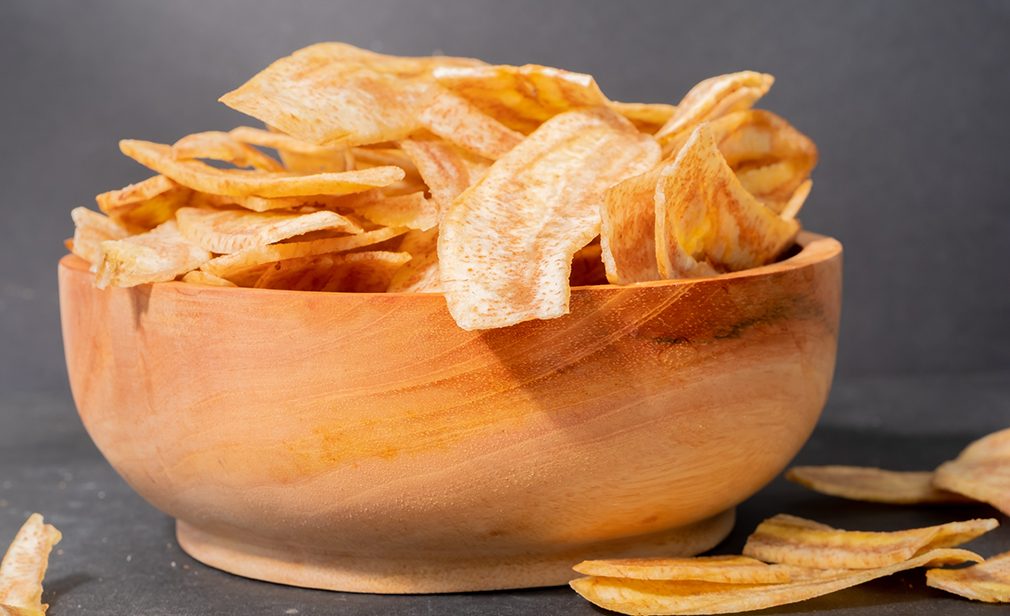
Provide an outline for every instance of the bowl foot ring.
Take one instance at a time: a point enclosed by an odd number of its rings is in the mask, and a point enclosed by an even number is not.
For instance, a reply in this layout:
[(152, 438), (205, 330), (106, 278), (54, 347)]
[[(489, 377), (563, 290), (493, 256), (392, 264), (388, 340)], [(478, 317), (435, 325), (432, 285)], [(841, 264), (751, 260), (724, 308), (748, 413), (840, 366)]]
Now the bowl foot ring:
[(233, 537), (205, 531), (182, 521), (177, 521), (177, 538), (182, 549), (195, 559), (209, 566), (248, 578), (301, 587), (351, 592), (394, 594), (437, 593), (526, 588), (562, 585), (578, 576), (570, 567), (588, 558), (601, 558), (665, 556), (669, 557), (694, 555), (711, 549), (728, 535), (734, 524), (734, 510), (730, 509), (711, 517), (685, 526), (626, 539), (582, 546), (567, 552), (550, 554), (498, 555), (463, 560), (434, 555), (412, 559), (354, 557), (341, 554), (297, 553), (288, 546), (253, 544)]

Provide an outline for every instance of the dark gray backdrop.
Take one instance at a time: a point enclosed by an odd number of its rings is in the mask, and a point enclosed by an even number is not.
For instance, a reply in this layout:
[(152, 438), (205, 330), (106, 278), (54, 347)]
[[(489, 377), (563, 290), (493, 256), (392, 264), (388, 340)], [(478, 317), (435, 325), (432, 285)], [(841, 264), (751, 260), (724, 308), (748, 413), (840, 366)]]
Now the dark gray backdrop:
[(389, 53), (471, 55), (502, 63), (535, 62), (593, 73), (607, 94), (621, 100), (675, 102), (696, 81), (718, 73), (750, 68), (774, 73), (779, 80), (763, 105), (781, 113), (816, 139), (822, 154), (813, 195), (801, 218), (808, 228), (840, 237), (846, 247), (844, 309), (839, 378), (895, 374), (976, 372), (1010, 367), (1010, 179), (1006, 155), (1010, 137), (1010, 2), (639, 2), (474, 0), (281, 2), (188, 0), (171, 2), (7, 0), (0, 2), (0, 140), (0, 387), (5, 391), (63, 388), (64, 384), (54, 269), (71, 229), (68, 211), (76, 205), (93, 205), (92, 195), (145, 177), (145, 170), (119, 155), (115, 141), (124, 137), (169, 141), (189, 132), (235, 126), (245, 120), (214, 101), (276, 58), (314, 41), (341, 40)]

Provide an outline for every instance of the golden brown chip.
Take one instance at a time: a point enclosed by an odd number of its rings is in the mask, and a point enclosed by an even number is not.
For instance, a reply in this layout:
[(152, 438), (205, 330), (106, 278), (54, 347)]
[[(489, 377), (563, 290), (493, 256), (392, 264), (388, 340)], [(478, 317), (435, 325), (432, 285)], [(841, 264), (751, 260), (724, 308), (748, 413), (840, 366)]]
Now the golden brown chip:
[(780, 217), (786, 220), (795, 219), (805, 203), (812, 189), (813, 181), (808, 179), (797, 188), (786, 203), (780, 207), (770, 206), (772, 209), (780, 212)]
[(197, 191), (221, 195), (241, 196), (256, 195), (263, 197), (286, 197), (312, 195), (339, 195), (365, 191), (371, 188), (384, 186), (404, 178), (404, 171), (397, 167), (377, 167), (369, 169), (336, 173), (321, 173), (309, 175), (296, 175), (255, 171), (218, 169), (196, 160), (177, 160), (173, 157), (169, 146), (138, 140), (122, 140), (119, 145), (123, 153), (143, 165)]
[(612, 101), (610, 106), (631, 121), (640, 131), (652, 134), (656, 133), (662, 126), (666, 124), (676, 111), (676, 106), (662, 103), (639, 103)]
[[(792, 244), (800, 226), (795, 220), (784, 220), (759, 202), (745, 190), (721, 155), (707, 126), (703, 124), (696, 129), (672, 162), (663, 166), (659, 174), (655, 200), (655, 235), (658, 270), (661, 278), (679, 278), (703, 276), (722, 271), (736, 271), (766, 264), (772, 261)], [(615, 244), (612, 240), (609, 244), (612, 250)]]
[(101, 245), (103, 241), (122, 239), (128, 235), (127, 231), (119, 226), (112, 220), (98, 213), (83, 207), (72, 209), (71, 216), (75, 226), (74, 236), (70, 243), (71, 252), (87, 261), (92, 265), (92, 269), (96, 268), (101, 259)]
[(522, 140), (522, 134), (509, 128), (483, 112), (461, 97), (445, 90), (441, 90), (436, 92), (419, 116), (421, 123), (432, 133), (480, 157), (495, 160), (505, 154)]
[(441, 291), (437, 246), (438, 231), (437, 227), (424, 231), (411, 231), (405, 235), (399, 247), (400, 251), (405, 252), (411, 255), (411, 260), (396, 272), (391, 281), (387, 291), (394, 292), (431, 293)]
[(357, 147), (351, 149), (355, 162), (356, 168), (362, 169), (379, 166), (397, 166), (404, 170), (408, 180), (415, 176), (419, 177), (419, 173), (412, 160), (398, 147)]
[(246, 126), (240, 126), (233, 129), (228, 133), (235, 139), (243, 143), (270, 148), (282, 152), (301, 154), (313, 157), (324, 158), (335, 158), (340, 157), (350, 149), (345, 146), (320, 146), (291, 136), (280, 132)]
[(222, 96), (221, 102), (301, 140), (323, 145), (339, 142), (354, 145), (402, 139), (419, 128), (418, 113), (432, 87), (431, 70), (439, 66), (469, 66), (480, 64), (476, 60), (442, 57), (399, 57), (383, 55), (340, 43), (320, 43), (300, 50), (273, 63), (237, 89)]
[(778, 584), (728, 584), (703, 581), (669, 581), (626, 579), (607, 577), (587, 577), (574, 580), (570, 584), (575, 591), (597, 606), (620, 613), (634, 615), (703, 615), (732, 613), (756, 610), (793, 603), (824, 595), (861, 584), (902, 571), (920, 567), (977, 562), (982, 558), (968, 550), (952, 549), (936, 549), (897, 563), (871, 569), (840, 572), (836, 575)]
[(605, 268), (602, 258), (602, 249), (599, 240), (595, 240), (579, 250), (573, 257), (569, 282), (571, 287), (607, 284)]
[(572, 568), (577, 572), (590, 576), (632, 579), (657, 580), (689, 580), (715, 582), (725, 584), (764, 584), (788, 582), (792, 580), (791, 572), (793, 567), (767, 564), (759, 560), (743, 556), (732, 555), (683, 558), (621, 559), (584, 561)]
[(657, 186), (664, 167), (658, 167), (648, 172), (627, 179), (609, 188), (604, 194), (601, 210), (601, 257), (604, 264), (607, 278), (612, 284), (626, 284), (660, 279), (657, 260), (656, 233)]
[(414, 138), (401, 141), (401, 148), (413, 162), (430, 191), (433, 198), (443, 212), (455, 198), (480, 178), (486, 169), (486, 163), (472, 156), (455, 146), (439, 139), (429, 138)]
[(182, 277), (182, 281), (193, 284), (197, 284), (206, 286), (235, 287), (235, 283), (202, 270), (195, 270), (187, 273)]
[(989, 435), (972, 443), (955, 460), (944, 463), (935, 471), (933, 483), (936, 487), (961, 494), (973, 499), (990, 504), (1005, 514), (1010, 516), (1010, 428)]
[(168, 281), (199, 267), (211, 258), (210, 252), (191, 242), (180, 233), (174, 221), (168, 221), (148, 232), (118, 240), (102, 242), (102, 257), (97, 268), (95, 284), (99, 289), (109, 286), (130, 287), (146, 283)]
[(995, 603), (1010, 603), (1010, 551), (986, 559), (984, 562), (969, 567), (956, 569), (931, 569), (927, 571), (927, 585), (974, 600)]
[(44, 523), (43, 517), (35, 512), (24, 523), (7, 550), (0, 565), (0, 611), (6, 610), (20, 616), (34, 615), (43, 616), (49, 606), (42, 603), (42, 583), (48, 567), (49, 556), (54, 545), (61, 540), (62, 535), (54, 526)]
[(786, 479), (821, 493), (853, 500), (893, 504), (964, 503), (969, 500), (954, 493), (935, 488), (932, 484), (933, 473), (929, 471), (920, 472), (892, 471), (875, 468), (831, 465), (833, 466), (801, 466), (791, 468), (786, 475)]
[(777, 515), (762, 522), (748, 539), (743, 551), (744, 555), (770, 562), (817, 568), (865, 569), (891, 565), (911, 558), (928, 550), (956, 546), (971, 540), (997, 527), (999, 523), (994, 519), (978, 519), (907, 530), (890, 532), (852, 531), (809, 525), (809, 521), (787, 515)]
[(673, 146), (676, 152), (678, 142), (691, 133), (700, 123), (713, 120), (729, 113), (748, 109), (770, 89), (774, 81), (773, 75), (747, 71), (711, 77), (696, 84), (685, 96), (677, 106), (676, 111), (668, 121), (656, 134), (656, 138), (665, 146)]
[(95, 197), (100, 210), (122, 226), (134, 232), (141, 232), (149, 230), (172, 218), (177, 209), (188, 204), (193, 197), (193, 190), (176, 183), (165, 176), (157, 175), (135, 184), (130, 185), (124, 188), (103, 193)]
[(322, 211), (303, 214), (286, 212), (252, 212), (235, 209), (182, 208), (175, 214), (179, 230), (185, 237), (209, 251), (220, 254), (228, 254), (276, 242), (310, 232), (324, 230), (335, 230), (348, 233), (359, 233), (363, 230), (349, 219), (334, 212)]
[(652, 138), (637, 131), (629, 121), (606, 107), (579, 109), (554, 116), (507, 154), (496, 161), (482, 178), (452, 202), (442, 221), (438, 246), (441, 278), (451, 314), (459, 326), (468, 330), (501, 327), (527, 320), (555, 318), (567, 314), (570, 294), (569, 279), (573, 254), (599, 234), (600, 219), (599, 204), (604, 190), (618, 181), (651, 168), (659, 159), (659, 148)]
[(265, 212), (282, 209), (310, 208), (325, 209), (348, 207), (353, 207), (361, 203), (370, 202), (379, 197), (380, 193), (367, 191), (340, 196), (318, 195), (294, 197), (285, 197), (269, 198), (254, 196), (201, 195), (201, 200), (205, 205), (221, 206), (236, 205), (255, 212)]
[(410, 260), (410, 255), (405, 253), (378, 251), (318, 255), (285, 260), (269, 266), (256, 282), (254, 287), (296, 290), (333, 292), (385, 292), (395, 272)]
[(231, 163), (238, 167), (250, 167), (264, 171), (279, 172), (284, 170), (283, 166), (276, 160), (252, 146), (247, 144), (228, 133), (220, 131), (207, 131), (188, 135), (180, 139), (171, 146), (171, 150), (174, 157), (179, 160), (192, 159), (209, 159)]
[(288, 259), (348, 251), (379, 243), (403, 234), (408, 230), (401, 228), (381, 228), (351, 236), (273, 244), (256, 247), (217, 257), (205, 263), (200, 269), (239, 284), (246, 280), (250, 272), (254, 272), (267, 264)]
[(403, 227), (424, 231), (432, 228), (437, 225), (439, 211), (433, 200), (426, 198), (423, 191), (405, 194), (372, 201), (354, 208), (355, 213), (376, 224), (389, 227)]
[(543, 122), (560, 113), (581, 107), (603, 106), (610, 103), (600, 90), (592, 76), (544, 66), (528, 64), (523, 66), (489, 65), (462, 67), (443, 66), (435, 69), (433, 74), (439, 83), (467, 100), (488, 115), (510, 128), (525, 134), (532, 132)]

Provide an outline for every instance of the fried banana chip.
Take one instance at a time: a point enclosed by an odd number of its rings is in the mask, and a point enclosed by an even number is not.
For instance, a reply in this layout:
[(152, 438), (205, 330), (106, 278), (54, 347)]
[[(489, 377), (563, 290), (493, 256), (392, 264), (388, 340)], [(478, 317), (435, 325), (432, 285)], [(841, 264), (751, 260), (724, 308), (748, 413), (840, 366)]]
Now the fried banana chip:
[(149, 230), (172, 218), (177, 209), (188, 204), (193, 197), (193, 191), (160, 174), (120, 189), (96, 195), (96, 201), (100, 210), (122, 226), (134, 232), (141, 232)]
[(443, 90), (435, 93), (418, 117), (422, 125), (432, 133), (478, 156), (492, 160), (499, 158), (510, 150), (522, 140), (523, 134), (509, 128), (485, 113), (458, 95)]
[(607, 284), (605, 268), (602, 258), (602, 249), (599, 241), (593, 241), (575, 253), (573, 257), (569, 283), (571, 287)]
[(1003, 429), (974, 442), (965, 449), (955, 460), (944, 463), (934, 472), (933, 483), (936, 487), (961, 494), (975, 500), (990, 504), (1005, 514), (1010, 516), (1010, 429)]
[(866, 569), (891, 565), (911, 558), (928, 550), (956, 546), (976, 538), (998, 526), (996, 519), (977, 519), (934, 526), (893, 532), (850, 531), (819, 526), (810, 526), (808, 520), (780, 514), (763, 521), (748, 539), (743, 551), (744, 555), (768, 562), (818, 568)]
[[(772, 261), (792, 244), (800, 226), (795, 220), (784, 220), (759, 202), (743, 188), (719, 151), (707, 125), (703, 124), (696, 129), (672, 162), (663, 166), (660, 172), (655, 197), (655, 224), (657, 265), (660, 277), (669, 279), (710, 275), (722, 271), (736, 271), (766, 264)], [(615, 241), (608, 244), (614, 250)]]
[(399, 195), (373, 201), (354, 208), (355, 213), (376, 224), (388, 227), (402, 227), (424, 231), (437, 226), (439, 209), (431, 199), (426, 198), (423, 190), (405, 195)]
[(411, 231), (405, 235), (398, 249), (411, 255), (411, 260), (395, 273), (386, 292), (434, 293), (442, 290), (439, 272), (439, 266), (437, 248), (438, 228), (433, 228), (426, 231)]
[(358, 204), (375, 200), (380, 195), (364, 192), (338, 196), (320, 195), (293, 197), (285, 197), (269, 198), (254, 196), (235, 196), (202, 194), (200, 199), (205, 205), (220, 206), (235, 205), (254, 212), (267, 212), (275, 210), (304, 208), (331, 209), (346, 207), (353, 207)]
[(794, 220), (805, 203), (812, 189), (813, 181), (808, 179), (798, 187), (783, 206), (778, 207), (768, 204), (771, 209), (780, 212), (780, 217), (786, 220)]
[(72, 209), (71, 216), (75, 226), (74, 236), (71, 242), (71, 252), (89, 262), (94, 270), (101, 259), (101, 245), (104, 241), (121, 239), (127, 237), (128, 232), (111, 219), (98, 213), (83, 207)]
[(250, 167), (264, 171), (273, 172), (283, 171), (284, 167), (276, 160), (252, 146), (247, 144), (228, 133), (220, 131), (206, 131), (185, 136), (174, 143), (171, 147), (172, 154), (177, 160), (198, 159), (209, 159), (231, 163), (237, 167)]
[(443, 66), (434, 69), (433, 73), (439, 83), (462, 97), (493, 118), (510, 128), (525, 134), (531, 133), (543, 122), (560, 113), (581, 107), (605, 106), (609, 103), (591, 75), (538, 65), (527, 64), (523, 66), (487, 65), (464, 67)]
[(200, 269), (239, 284), (246, 280), (248, 275), (267, 264), (288, 259), (349, 251), (379, 243), (404, 234), (408, 229), (385, 227), (350, 236), (275, 244), (260, 246), (217, 257), (205, 263)]
[(587, 576), (650, 580), (687, 580), (711, 582), (726, 584), (763, 584), (782, 583), (792, 581), (794, 567), (769, 564), (742, 555), (677, 558), (621, 559), (583, 561), (572, 569)]
[(601, 255), (608, 281), (614, 284), (626, 284), (660, 279), (657, 257), (656, 234), (657, 186), (664, 167), (658, 167), (641, 175), (629, 178), (609, 188), (604, 194), (601, 210)]
[(297, 258), (276, 263), (267, 268), (253, 286), (257, 288), (271, 288), (295, 290), (334, 292), (385, 292), (395, 272), (411, 259), (408, 253), (378, 251), (340, 254), (329, 254)]
[(554, 116), (502, 158), (498, 159), (481, 179), (452, 202), (441, 223), (438, 247), (441, 277), (449, 308), (458, 326), (468, 330), (502, 327), (532, 319), (547, 319), (562, 316), (569, 311), (571, 261), (575, 253), (599, 234), (600, 219), (599, 206), (604, 190), (627, 177), (644, 172), (658, 162), (659, 149), (653, 138), (638, 132), (630, 122), (606, 107), (579, 109)]
[(640, 103), (611, 101), (610, 106), (632, 122), (639, 130), (650, 134), (654, 134), (667, 123), (676, 111), (676, 106), (662, 103)]
[(860, 501), (894, 504), (930, 504), (971, 502), (967, 498), (955, 493), (938, 489), (932, 486), (933, 472), (890, 471), (878, 468), (830, 465), (826, 466), (800, 466), (791, 468), (786, 474), (786, 479), (820, 493)]
[(36, 513), (31, 515), (19, 530), (0, 564), (0, 611), (6, 610), (20, 616), (44, 616), (48, 606), (42, 603), (42, 582), (48, 567), (49, 556), (54, 545), (61, 541), (61, 534), (54, 526), (44, 523), (43, 517)]
[(772, 75), (750, 71), (743, 71), (717, 76), (701, 81), (690, 90), (677, 106), (676, 111), (655, 136), (669, 152), (672, 145), (675, 152), (679, 141), (685, 139), (700, 123), (713, 120), (729, 113), (748, 109), (771, 89), (774, 79)]
[(193, 284), (197, 284), (206, 286), (235, 287), (237, 285), (230, 281), (201, 270), (194, 270), (187, 273), (182, 277), (182, 281)]
[(414, 163), (440, 210), (444, 212), (452, 201), (481, 177), (488, 167), (485, 162), (472, 156), (455, 146), (439, 139), (413, 138), (400, 142), (403, 151)]
[(102, 242), (102, 257), (97, 268), (95, 284), (98, 288), (114, 287), (130, 287), (146, 283), (168, 281), (199, 267), (211, 258), (211, 253), (190, 241), (180, 233), (174, 221), (168, 221), (148, 232), (118, 240)]
[(942, 590), (974, 600), (993, 603), (1010, 603), (1010, 551), (986, 559), (984, 562), (969, 567), (956, 569), (929, 569), (926, 574), (928, 586)]
[(122, 140), (119, 145), (123, 153), (141, 164), (183, 185), (198, 191), (212, 194), (236, 196), (286, 197), (312, 195), (340, 195), (364, 191), (372, 188), (385, 186), (404, 178), (404, 171), (397, 167), (377, 167), (364, 170), (335, 173), (321, 173), (309, 175), (295, 175), (254, 171), (217, 169), (197, 160), (176, 160), (172, 154), (170, 146), (138, 140)]
[(241, 126), (229, 131), (230, 135), (242, 142), (276, 150), (287, 171), (303, 174), (346, 171), (355, 169), (353, 154), (349, 146), (319, 146), (273, 130), (267, 130), (245, 126)]
[(869, 569), (841, 572), (836, 575), (778, 584), (729, 584), (704, 581), (669, 581), (626, 579), (607, 577), (587, 577), (574, 580), (570, 584), (575, 591), (597, 606), (620, 613), (634, 615), (703, 615), (733, 613), (756, 610), (799, 602), (848, 588), (903, 571), (920, 567), (978, 562), (982, 558), (968, 550), (952, 549), (936, 549), (890, 565)]
[(355, 145), (402, 139), (419, 128), (418, 113), (431, 89), (431, 70), (440, 66), (474, 66), (480, 61), (461, 58), (435, 57), (398, 57), (383, 55), (340, 43), (320, 43), (300, 50), (273, 63), (237, 89), (222, 96), (219, 101), (299, 139), (321, 145), (340, 143)]
[(359, 233), (363, 230), (351, 220), (334, 212), (322, 211), (303, 214), (286, 212), (252, 212), (234, 209), (182, 208), (175, 214), (179, 231), (191, 241), (214, 253), (227, 254), (278, 242), (289, 238), (320, 230), (334, 230), (349, 233)]

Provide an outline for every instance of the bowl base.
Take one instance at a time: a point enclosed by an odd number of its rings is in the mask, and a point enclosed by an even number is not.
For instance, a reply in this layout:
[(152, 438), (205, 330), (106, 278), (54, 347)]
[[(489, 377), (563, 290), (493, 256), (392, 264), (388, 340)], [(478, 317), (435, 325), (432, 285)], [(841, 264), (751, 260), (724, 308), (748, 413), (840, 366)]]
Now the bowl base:
[(182, 521), (177, 521), (177, 540), (185, 552), (202, 563), (243, 577), (300, 587), (350, 592), (392, 594), (418, 594), (512, 589), (563, 585), (578, 576), (570, 567), (585, 559), (600, 558), (668, 556), (690, 556), (709, 550), (723, 540), (733, 528), (735, 510), (731, 509), (693, 524), (624, 540), (588, 545), (563, 553), (516, 555), (454, 560), (437, 557), (411, 559), (367, 558), (328, 554), (295, 553), (287, 546), (253, 544), (203, 530)]

